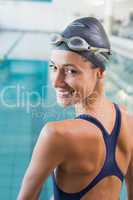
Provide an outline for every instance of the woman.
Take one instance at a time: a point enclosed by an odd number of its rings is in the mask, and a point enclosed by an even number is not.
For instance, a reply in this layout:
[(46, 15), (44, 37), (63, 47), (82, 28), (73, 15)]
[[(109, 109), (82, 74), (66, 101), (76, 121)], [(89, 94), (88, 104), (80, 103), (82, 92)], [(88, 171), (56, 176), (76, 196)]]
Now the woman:
[(111, 53), (110, 46), (107, 36), (102, 26), (98, 20), (90, 17), (78, 19), (68, 25), (62, 33), (53, 37), (52, 40), (53, 48), (50, 65), (51, 73), (51, 80), (56, 92), (57, 102), (62, 106), (66, 107), (71, 105), (75, 105), (76, 119), (65, 120), (56, 122), (48, 122), (44, 127), (39, 137), (36, 145), (34, 149), (31, 161), (24, 177), (19, 195), (17, 200), (37, 200), (43, 183), (51, 173), (54, 185), (54, 200), (118, 200), (123, 179), (126, 178), (128, 189), (128, 200), (133, 200), (133, 117), (128, 114), (119, 106), (111, 102), (104, 94), (104, 80), (106, 65)]

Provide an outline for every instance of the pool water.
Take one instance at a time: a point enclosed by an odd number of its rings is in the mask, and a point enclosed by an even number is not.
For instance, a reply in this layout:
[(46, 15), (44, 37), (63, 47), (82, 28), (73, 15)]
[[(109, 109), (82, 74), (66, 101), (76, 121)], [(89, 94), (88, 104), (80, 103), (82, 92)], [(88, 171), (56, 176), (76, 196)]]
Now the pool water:
[[(55, 97), (52, 87), (48, 80), (48, 61), (12, 60), (8, 60), (0, 65), (0, 91), (3, 95), (0, 101), (0, 167), (0, 199), (5, 200), (15, 200), (17, 196), (23, 176), (30, 160), (32, 152), (34, 146), (39, 133), (41, 129), (48, 121), (52, 121), (69, 118), (74, 118), (74, 110), (72, 107), (65, 109), (61, 108), (56, 104)], [(52, 183), (50, 177), (47, 182), (44, 186), (41, 195), (40, 200), (49, 200), (52, 193)], [(121, 200), (126, 200), (126, 191), (124, 185), (121, 195)]]

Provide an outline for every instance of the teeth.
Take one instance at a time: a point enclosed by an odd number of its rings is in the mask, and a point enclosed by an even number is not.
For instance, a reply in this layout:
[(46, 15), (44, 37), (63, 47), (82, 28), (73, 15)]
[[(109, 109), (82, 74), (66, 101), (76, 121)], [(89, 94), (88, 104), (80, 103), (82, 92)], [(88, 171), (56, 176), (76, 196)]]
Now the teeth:
[(67, 92), (63, 91), (65, 92), (58, 91), (57, 94), (61, 95), (59, 94), (64, 95), (71, 95), (76, 91), (74, 90), (70, 91), (65, 91)]
[(70, 93), (71, 92), (59, 92), (57, 93), (66, 95)]

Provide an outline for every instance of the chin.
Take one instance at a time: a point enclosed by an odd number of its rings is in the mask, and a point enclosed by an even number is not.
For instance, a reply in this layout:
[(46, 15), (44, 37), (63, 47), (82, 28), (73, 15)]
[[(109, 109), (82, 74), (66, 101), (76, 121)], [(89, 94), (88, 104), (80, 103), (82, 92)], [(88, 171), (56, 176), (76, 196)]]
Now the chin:
[(71, 106), (75, 104), (75, 103), (68, 100), (63, 100), (57, 99), (57, 104), (60, 106), (65, 108)]
[(65, 108), (70, 106), (75, 105), (71, 103), (67, 103), (63, 102), (65, 103), (61, 102), (57, 102), (58, 105)]

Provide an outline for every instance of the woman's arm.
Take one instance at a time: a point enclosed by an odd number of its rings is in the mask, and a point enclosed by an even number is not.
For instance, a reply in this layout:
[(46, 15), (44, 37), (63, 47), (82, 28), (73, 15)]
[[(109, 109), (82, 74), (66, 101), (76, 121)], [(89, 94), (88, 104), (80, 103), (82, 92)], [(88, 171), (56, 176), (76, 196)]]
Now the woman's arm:
[(25, 174), (19, 194), (17, 200), (37, 200), (41, 189), (42, 185), (46, 180), (55, 167), (62, 163), (65, 158), (65, 150), (63, 134), (58, 133), (54, 122), (49, 122), (51, 123), (47, 123), (41, 132), (41, 133), (35, 146), (32, 156), (32, 158)]
[(131, 141), (131, 157), (127, 173), (126, 178), (127, 187), (128, 195), (128, 200), (133, 200), (133, 116), (130, 115), (129, 118), (129, 129), (131, 137), (129, 138), (131, 138), (130, 143)]

